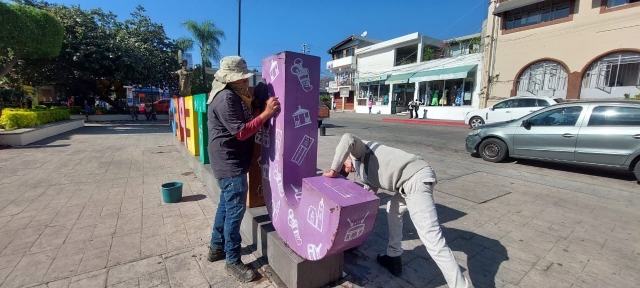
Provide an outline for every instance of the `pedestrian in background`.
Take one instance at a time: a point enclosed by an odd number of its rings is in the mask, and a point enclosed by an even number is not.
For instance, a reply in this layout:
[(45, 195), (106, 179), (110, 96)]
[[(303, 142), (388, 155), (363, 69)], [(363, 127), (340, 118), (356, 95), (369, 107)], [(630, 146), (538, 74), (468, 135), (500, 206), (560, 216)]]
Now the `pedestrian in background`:
[(373, 99), (372, 101), (371, 97), (368, 102), (369, 114), (370, 116), (372, 113)]
[(415, 99), (414, 102), (413, 109), (414, 107), (415, 117), (416, 119), (419, 118), (418, 113), (419, 108), (421, 104), (421, 102), (417, 99)]
[(272, 117), (279, 109), (280, 104), (276, 96), (267, 99), (264, 111), (252, 110), (254, 99), (253, 95), (249, 92), (249, 77), (254, 76), (247, 68), (245, 60), (238, 56), (230, 56), (222, 59), (220, 63), (220, 69), (216, 72), (208, 102), (209, 155), (211, 166), (215, 177), (220, 188), (220, 197), (214, 223), (208, 256), (208, 260), (212, 262), (226, 259), (225, 270), (239, 281), (244, 283), (253, 281), (256, 275), (254, 270), (241, 261), (241, 242), (240, 227), (246, 208), (248, 186), (247, 175), (251, 162), (255, 140), (254, 136), (268, 119)]
[(394, 193), (387, 204), (389, 239), (386, 254), (379, 254), (376, 261), (396, 276), (402, 276), (402, 264), (401, 255), (403, 251), (401, 242), (403, 237), (403, 214), (408, 211), (420, 238), (431, 257), (440, 269), (449, 287), (456, 288), (469, 288), (468, 281), (463, 275), (459, 266), (451, 250), (447, 245), (442, 233), (437, 214), (433, 196), (434, 187), (437, 182), (434, 170), (419, 156), (394, 148), (370, 141), (364, 141), (347, 132), (343, 136), (336, 149), (334, 158), (330, 170), (324, 171), (323, 176), (333, 178), (340, 176), (347, 177), (349, 173), (355, 172), (362, 181), (366, 188), (375, 193), (381, 188)]
[(408, 109), (410, 113), (410, 119), (414, 118), (413, 117), (414, 107), (414, 102), (412, 99), (408, 104)]

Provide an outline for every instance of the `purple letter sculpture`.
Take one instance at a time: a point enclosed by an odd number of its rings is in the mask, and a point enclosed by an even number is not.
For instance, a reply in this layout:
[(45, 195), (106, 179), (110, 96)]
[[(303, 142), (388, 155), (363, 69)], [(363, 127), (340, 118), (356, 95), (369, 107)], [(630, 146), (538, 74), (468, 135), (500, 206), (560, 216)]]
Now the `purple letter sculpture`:
[(262, 60), (262, 71), (272, 71), (266, 80), (269, 87), (270, 94), (278, 96), (281, 103), (281, 112), (269, 121), (268, 129), (263, 128), (262, 143), (268, 138), (271, 145), (264, 145), (259, 163), (262, 167), (264, 196), (273, 225), (282, 239), (292, 250), (305, 259), (316, 260), (358, 246), (368, 237), (374, 225), (379, 205), (379, 198), (348, 180), (343, 178), (332, 179), (316, 175), (318, 134), (316, 123), (318, 119), (320, 58), (313, 56), (290, 52), (284, 52)]

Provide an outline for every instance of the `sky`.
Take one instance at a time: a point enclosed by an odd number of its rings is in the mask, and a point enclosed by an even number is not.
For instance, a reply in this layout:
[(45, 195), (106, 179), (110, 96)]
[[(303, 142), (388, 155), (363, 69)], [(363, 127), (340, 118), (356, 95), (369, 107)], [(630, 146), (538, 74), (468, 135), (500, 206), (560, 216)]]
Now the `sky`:
[[(487, 16), (488, 0), (398, 0), (392, 1), (382, 0), (242, 0), (241, 37), (241, 56), (247, 61), (249, 68), (261, 70), (261, 62), (263, 58), (284, 51), (300, 52), (302, 43), (310, 44), (310, 54), (321, 57), (321, 67), (325, 68), (325, 62), (332, 60), (327, 51), (334, 45), (353, 34), (360, 35), (365, 31), (369, 32), (367, 37), (384, 41), (416, 32), (438, 39), (448, 39), (480, 32), (482, 22)], [(225, 32), (226, 36), (219, 48), (222, 56), (237, 55), (238, 31), (238, 0), (111, 0), (107, 1), (89, 0), (48, 0), (48, 2), (69, 5), (79, 5), (84, 9), (99, 8), (116, 13), (121, 20), (126, 20), (137, 5), (143, 5), (152, 21), (162, 23), (168, 36), (174, 39), (184, 36), (189, 36), (189, 32), (180, 24), (187, 20), (203, 21), (210, 20)], [(195, 64), (201, 63), (198, 48), (193, 50), (193, 59)]]

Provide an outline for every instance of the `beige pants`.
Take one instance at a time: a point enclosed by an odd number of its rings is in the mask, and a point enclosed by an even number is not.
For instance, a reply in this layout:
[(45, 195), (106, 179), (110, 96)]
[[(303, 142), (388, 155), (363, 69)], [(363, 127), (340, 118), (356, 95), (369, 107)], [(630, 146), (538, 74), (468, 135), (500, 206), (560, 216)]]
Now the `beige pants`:
[(386, 255), (393, 257), (400, 256), (403, 251), (401, 243), (403, 236), (403, 214), (408, 210), (420, 238), (426, 249), (442, 272), (449, 287), (458, 288), (466, 288), (470, 287), (450, 249), (447, 245), (442, 233), (438, 219), (435, 204), (433, 198), (433, 190), (436, 183), (437, 183), (435, 173), (430, 167), (425, 167), (409, 179), (402, 187), (403, 193), (396, 193), (387, 204), (389, 235), (389, 242)]

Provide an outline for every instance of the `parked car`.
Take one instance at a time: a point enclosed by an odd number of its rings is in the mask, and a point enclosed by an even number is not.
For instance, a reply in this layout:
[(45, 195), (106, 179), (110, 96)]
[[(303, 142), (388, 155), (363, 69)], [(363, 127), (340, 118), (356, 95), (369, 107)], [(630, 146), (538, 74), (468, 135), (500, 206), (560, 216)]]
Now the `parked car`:
[(631, 101), (575, 101), (550, 106), (519, 119), (484, 125), (473, 128), (466, 138), (466, 150), (472, 153), (477, 153), (485, 160), (491, 162), (499, 162), (508, 157), (544, 160), (602, 166), (631, 170), (640, 182), (640, 103)]
[(565, 101), (562, 99), (553, 99), (548, 97), (528, 96), (516, 96), (497, 103), (493, 106), (468, 112), (465, 117), (465, 122), (472, 128), (485, 124), (507, 121), (520, 118), (530, 113), (551, 105), (563, 102)]
[[(153, 102), (153, 105), (156, 105), (156, 113), (168, 113), (170, 107), (170, 103), (171, 99), (167, 98), (164, 98)], [(145, 104), (140, 105), (139, 113), (144, 114), (146, 105), (149, 105), (149, 103), (145, 103)]]

